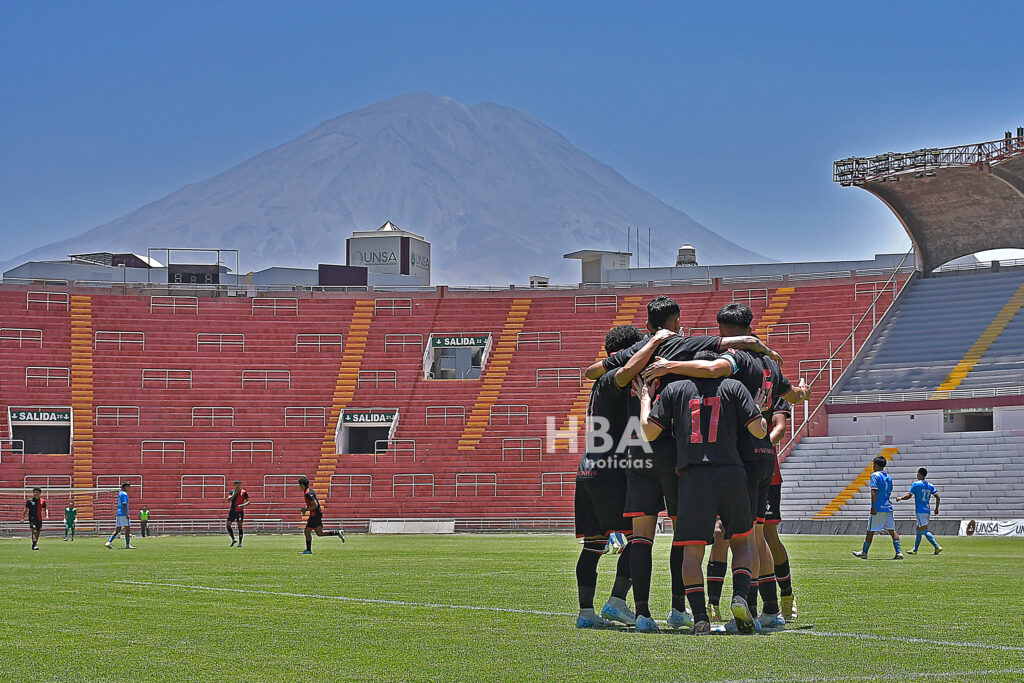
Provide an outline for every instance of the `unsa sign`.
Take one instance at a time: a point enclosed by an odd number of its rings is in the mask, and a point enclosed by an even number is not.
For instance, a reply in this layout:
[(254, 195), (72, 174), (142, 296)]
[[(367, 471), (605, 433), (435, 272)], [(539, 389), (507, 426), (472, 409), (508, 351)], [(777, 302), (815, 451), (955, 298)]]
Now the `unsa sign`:
[(432, 345), (435, 347), (464, 347), (485, 346), (488, 340), (488, 336), (436, 336), (432, 338)]

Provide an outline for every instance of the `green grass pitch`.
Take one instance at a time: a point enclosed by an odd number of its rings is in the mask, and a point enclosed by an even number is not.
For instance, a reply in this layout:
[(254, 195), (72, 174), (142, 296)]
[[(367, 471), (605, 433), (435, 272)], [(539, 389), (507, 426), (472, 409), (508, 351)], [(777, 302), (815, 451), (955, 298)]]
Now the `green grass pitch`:
[[(569, 535), (350, 536), (345, 545), (333, 538), (316, 538), (312, 557), (301, 555), (302, 537), (249, 534), (244, 549), (229, 549), (227, 536), (136, 538), (137, 550), (105, 549), (102, 538), (83, 536), (73, 543), (45, 536), (37, 553), (25, 538), (0, 540), (0, 680), (133, 681), (249, 680), (254, 681), (428, 680), (685, 681), (761, 680), (784, 681), (902, 679), (949, 680), (1024, 680), (1024, 539), (940, 539), (946, 551), (936, 558), (925, 543), (920, 555), (895, 563), (889, 539), (876, 539), (869, 562), (850, 557), (861, 541), (851, 537), (788, 537), (801, 624), (814, 624), (814, 630), (770, 635), (693, 637), (670, 633), (652, 634), (575, 630), (574, 564), (579, 547)], [(652, 603), (659, 621), (668, 612), (667, 537), (657, 538)], [(605, 557), (600, 568), (598, 599), (605, 599), (614, 571), (614, 558)]]

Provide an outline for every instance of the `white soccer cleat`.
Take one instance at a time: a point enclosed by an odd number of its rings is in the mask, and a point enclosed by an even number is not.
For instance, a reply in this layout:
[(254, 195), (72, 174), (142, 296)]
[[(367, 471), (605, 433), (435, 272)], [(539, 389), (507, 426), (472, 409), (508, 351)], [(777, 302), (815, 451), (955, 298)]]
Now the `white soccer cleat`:
[(852, 555), (860, 559), (866, 560), (867, 558), (867, 554), (862, 551), (851, 551)]
[(628, 607), (624, 599), (611, 597), (601, 610), (601, 617), (605, 620), (611, 622), (618, 622), (628, 626), (635, 626), (636, 620), (636, 616)]
[(109, 541), (107, 541), (104, 545), (109, 549), (113, 549), (112, 543)]
[(900, 553), (896, 553), (893, 559), (896, 560), (901, 560), (905, 559), (905, 558), (902, 552), (898, 552)]
[(768, 614), (763, 612), (758, 616), (757, 621), (762, 630), (780, 630), (785, 628), (785, 620), (781, 614)]
[(942, 551), (944, 549), (940, 546), (938, 547), (936, 547), (933, 554), (935, 555), (939, 555)]
[(575, 624), (577, 629), (597, 629), (610, 628), (615, 625), (611, 622), (597, 615), (592, 608), (588, 610), (581, 610), (581, 612), (577, 617)]
[(687, 612), (681, 612), (674, 608), (672, 608), (666, 620), (668, 627), (675, 629), (694, 626), (694, 620), (691, 614)]

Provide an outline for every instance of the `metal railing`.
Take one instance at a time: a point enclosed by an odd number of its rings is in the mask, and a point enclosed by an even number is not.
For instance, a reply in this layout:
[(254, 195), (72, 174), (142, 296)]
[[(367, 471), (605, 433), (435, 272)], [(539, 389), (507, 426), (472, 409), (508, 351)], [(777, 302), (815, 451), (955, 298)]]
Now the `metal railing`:
[(203, 423), (199, 426), (217, 426), (222, 422), (226, 421), (228, 426), (233, 427), (235, 422), (235, 411), (234, 407), (226, 406), (196, 406), (191, 409), (191, 427), (197, 426), (197, 420)]
[(244, 369), (241, 375), (241, 388), (244, 389), (249, 385), (260, 386), (265, 389), (271, 388), (271, 385), (278, 385), (282, 384), (289, 389), (291, 388), (291, 371), (279, 369)]
[(543, 460), (543, 440), (539, 437), (530, 437), (526, 438), (502, 438), (502, 461), (505, 462), (507, 454), (518, 452), (519, 456), (519, 461), (525, 461), (527, 453), (531, 453), (536, 452), (538, 461)]
[(562, 367), (560, 368), (537, 368), (535, 371), (535, 387), (540, 386), (541, 382), (553, 382), (556, 386), (561, 387), (562, 382), (570, 383), (575, 386), (581, 387), (583, 383), (582, 378), (582, 370), (577, 367)]
[(265, 474), (263, 478), (263, 494), (267, 499), (273, 495), (276, 489), (280, 489), (280, 495), (287, 495), (288, 490), (296, 488), (298, 480), (301, 476), (306, 476), (301, 474)]
[(338, 333), (306, 333), (302, 334), (296, 334), (295, 341), (295, 349), (297, 353), (301, 348), (314, 347), (317, 352), (322, 352), (326, 346), (328, 348), (336, 347), (340, 354), (343, 350), (343, 336)]
[(71, 377), (70, 368), (64, 367), (36, 366), (28, 366), (25, 370), (25, 386), (41, 386), (50, 387), (52, 384), (58, 386), (70, 387), (71, 383)]
[(852, 277), (852, 272), (848, 270), (839, 270), (835, 271), (831, 271), (807, 273), (793, 273), (788, 276), (788, 281), (799, 281), (825, 279), (839, 279)]
[(241, 333), (197, 333), (196, 340), (196, 352), (215, 347), (217, 351), (223, 351), (226, 346), (233, 350), (236, 346), (241, 352), (245, 352), (245, 334)]
[(768, 302), (768, 289), (738, 289), (732, 291), (732, 302), (744, 303), (751, 307), (754, 302), (763, 301), (766, 306)]
[(97, 425), (101, 424), (101, 420), (113, 420), (114, 426), (120, 426), (122, 419), (133, 419), (135, 427), (140, 424), (140, 406), (116, 405), (109, 406), (96, 406), (94, 410), (94, 424)]
[(816, 372), (828, 369), (829, 390), (835, 386), (835, 378), (839, 376), (843, 373), (844, 363), (842, 359), (838, 358), (826, 358), (824, 359), (810, 359), (800, 360), (798, 366), (798, 376), (803, 377), (812, 372)]
[(854, 286), (854, 300), (856, 301), (860, 295), (870, 295), (873, 299), (877, 297), (879, 293), (891, 290), (892, 295), (895, 297), (897, 289), (895, 280), (890, 279), (886, 282), (879, 281), (863, 282), (857, 282)]
[(144, 464), (146, 455), (155, 456), (159, 453), (161, 464), (166, 464), (166, 458), (169, 456), (175, 458), (180, 455), (182, 465), (186, 463), (186, 442), (182, 440), (142, 440), (140, 448), (140, 464)]
[[(181, 499), (190, 498), (199, 498), (204, 499), (210, 497), (207, 493), (209, 489), (216, 493), (215, 498), (221, 498), (225, 497), (226, 484), (226, 477), (223, 475), (201, 474), (185, 474), (180, 476), (180, 488), (179, 495)], [(199, 489), (199, 495), (192, 495), (186, 496), (186, 489), (190, 490), (195, 489)]]
[(69, 293), (40, 291), (30, 291), (26, 293), (26, 310), (40, 309), (41, 308), (49, 311), (59, 307), (59, 310), (70, 311), (70, 297)]
[(37, 344), (39, 348), (43, 348), (43, 332), (41, 329), (27, 328), (0, 328), (0, 344), (6, 341), (17, 341), (19, 348), (23, 348), (26, 342)]
[(193, 371), (189, 369), (146, 368), (142, 370), (142, 388), (146, 388), (147, 383), (154, 384), (158, 384), (162, 383), (165, 389), (172, 388), (172, 384), (176, 386), (182, 384), (186, 384), (188, 388), (192, 388), (193, 378)]
[[(529, 406), (526, 404), (500, 404), (490, 406), (489, 411), (489, 425), (496, 424), (495, 419), (497, 418), (506, 420), (503, 424), (509, 425), (529, 423)], [(522, 418), (523, 422), (512, 423), (513, 418)]]
[(763, 275), (731, 276), (721, 278), (721, 284), (738, 284), (758, 282), (780, 282), (786, 279), (785, 274), (765, 274)]
[(385, 298), (381, 299), (375, 299), (374, 304), (374, 315), (387, 312), (392, 315), (397, 315), (400, 311), (408, 315), (412, 315), (413, 305), (411, 298)]
[(132, 493), (140, 498), (143, 498), (143, 476), (138, 474), (105, 474), (96, 476), (96, 487), (101, 488), (105, 486), (103, 482), (106, 480), (113, 480), (113, 483), (105, 485), (112, 488), (119, 488), (125, 482), (131, 483), (134, 488)]
[(298, 298), (287, 297), (281, 298), (256, 297), (251, 300), (251, 315), (255, 315), (259, 311), (268, 311), (275, 316), (280, 312), (293, 314), (298, 317), (299, 311)]
[[(360, 491), (360, 497), (372, 498), (372, 475), (368, 474), (333, 474), (330, 478), (328, 495), (332, 497), (347, 497), (352, 498), (357, 490)], [(344, 493), (335, 493), (335, 487), (336, 487)]]
[(20, 456), (23, 464), (25, 461), (25, 446), (23, 440), (14, 438), (2, 438), (0, 441), (0, 463), (3, 462), (4, 453), (14, 456)]
[(132, 346), (139, 345), (144, 351), (145, 347), (145, 333), (140, 331), (112, 331), (98, 330), (94, 332), (94, 349), (98, 349), (101, 344), (115, 345), (119, 351), (125, 346)]
[(285, 408), (284, 419), (284, 425), (289, 426), (291, 420), (301, 420), (301, 424), (305, 427), (311, 420), (315, 424), (319, 424), (323, 426), (327, 425), (327, 408), (318, 406), (290, 406)]
[(549, 493), (561, 496), (565, 495), (567, 487), (570, 492), (574, 491), (576, 474), (575, 472), (546, 472), (541, 474), (541, 495), (543, 496)]
[(776, 323), (767, 325), (766, 337), (768, 342), (771, 342), (773, 338), (778, 339), (784, 338), (786, 342), (790, 342), (795, 338), (810, 341), (811, 337), (811, 324), (808, 322), (795, 322), (791, 323)]
[(381, 440), (376, 440), (374, 446), (374, 462), (376, 463), (379, 457), (391, 455), (393, 461), (397, 462), (400, 455), (407, 455), (411, 456), (412, 461), (416, 462), (416, 452), (417, 448), (415, 439), (383, 439)]
[(382, 384), (386, 387), (390, 384), (390, 388), (397, 389), (397, 371), (393, 370), (360, 370), (357, 374), (357, 388), (361, 388), (364, 386), (371, 386), (375, 388), (381, 388)]
[(38, 475), (28, 474), (23, 477), (23, 485), (25, 488), (37, 486), (45, 490), (53, 488), (68, 489), (72, 489), (72, 479), (71, 475)]
[[(888, 281), (894, 281), (906, 262), (914, 253), (912, 248), (905, 254), (900, 262), (893, 270), (885, 285), (876, 295), (869, 307), (853, 325), (850, 333), (828, 357), (817, 372), (807, 383), (812, 386), (828, 370), (831, 374), (832, 370), (831, 361), (839, 357), (840, 353), (844, 353), (848, 342), (851, 363), (835, 382), (837, 383), (845, 373), (852, 365), (852, 361), (856, 356), (856, 334), (867, 318), (868, 314), (874, 312), (878, 300), (888, 286)], [(792, 431), (789, 439), (779, 450), (779, 456), (781, 460), (785, 459), (796, 443), (802, 437), (817, 414), (826, 405), (827, 393), (817, 404), (812, 411), (805, 402), (803, 420)], [(904, 281), (891, 305), (895, 305), (897, 300), (913, 277)], [(871, 329), (872, 333), (877, 325), (877, 319)], [(832, 384), (832, 376), (829, 383)], [(796, 423), (794, 413), (794, 425)]]
[(434, 496), (435, 484), (435, 479), (434, 474), (424, 473), (407, 473), (403, 474), (394, 474), (392, 478), (392, 493), (394, 497), (398, 497), (399, 490), (404, 492), (407, 488), (409, 497), (419, 497), (423, 495), (430, 497)]
[(150, 312), (152, 313), (157, 310), (162, 309), (170, 309), (171, 312), (176, 314), (180, 311), (189, 311), (198, 314), (198, 298), (193, 296), (165, 295), (152, 295), (150, 298)]
[[(496, 473), (457, 473), (455, 480), (455, 496), (458, 497), (461, 491), (471, 490), (471, 496), (478, 496), (483, 495), (493, 497), (497, 497), (497, 478)], [(481, 488), (484, 490), (481, 495)]]
[(719, 329), (717, 326), (713, 327), (695, 327), (687, 329), (687, 336), (719, 336)]
[(574, 297), (574, 313), (578, 312), (581, 308), (585, 310), (589, 310), (596, 313), (600, 308), (612, 308), (618, 310), (618, 295), (599, 295), (578, 295)]
[(538, 350), (547, 350), (553, 345), (555, 350), (562, 350), (561, 331), (548, 331), (546, 332), (523, 332), (517, 333), (516, 348), (517, 351), (524, 346), (531, 346)]
[(458, 424), (465, 426), (466, 422), (466, 410), (464, 406), (448, 405), (442, 406), (426, 406), (425, 411), (425, 424), (430, 424), (430, 420), (441, 420), (443, 425), (447, 425), (450, 417), (453, 421), (458, 417)]
[(1020, 386), (1010, 387), (990, 387), (970, 389), (936, 390), (926, 391), (843, 394), (828, 397), (827, 402), (832, 405), (855, 404), (890, 403), (913, 401), (986, 398), (1024, 395), (1024, 387)]
[(384, 347), (384, 351), (387, 352), (394, 347), (403, 352), (410, 348), (418, 352), (423, 351), (423, 335), (418, 333), (391, 333), (385, 334)]
[(229, 463), (233, 463), (235, 456), (242, 457), (248, 455), (250, 459), (250, 464), (254, 463), (257, 455), (261, 456), (265, 455), (269, 456), (270, 463), (274, 463), (274, 441), (270, 439), (243, 439), (241, 440), (231, 440), (229, 448)]

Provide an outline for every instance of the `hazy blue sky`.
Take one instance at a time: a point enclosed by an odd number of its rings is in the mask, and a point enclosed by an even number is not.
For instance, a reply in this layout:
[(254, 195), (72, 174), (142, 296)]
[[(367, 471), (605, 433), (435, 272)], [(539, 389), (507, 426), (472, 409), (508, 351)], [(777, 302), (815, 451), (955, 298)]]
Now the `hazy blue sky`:
[(785, 259), (831, 259), (905, 249), (910, 244), (892, 215), (869, 193), (831, 183), (831, 161), (846, 156), (995, 139), (1024, 122), (1024, 2), (843, 2), (819, 3), (393, 2), (44, 3), (0, 1), (0, 259), (107, 222), (189, 183), (201, 180), (337, 115), (407, 91), (427, 90), (470, 104), (486, 100), (521, 109), (559, 131), (578, 146), (710, 228), (773, 257)]

